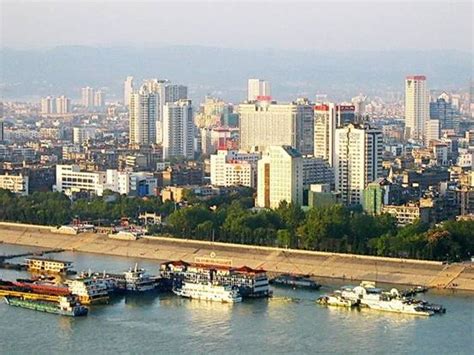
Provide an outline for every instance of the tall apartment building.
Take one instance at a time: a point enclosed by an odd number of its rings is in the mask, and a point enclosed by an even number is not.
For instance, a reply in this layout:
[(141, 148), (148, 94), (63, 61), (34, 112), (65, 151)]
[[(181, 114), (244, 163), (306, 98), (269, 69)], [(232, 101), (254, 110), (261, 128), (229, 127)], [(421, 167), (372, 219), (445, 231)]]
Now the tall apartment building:
[(87, 140), (95, 138), (95, 135), (96, 129), (91, 127), (73, 127), (73, 143), (79, 145), (80, 145), (87, 141)]
[(45, 114), (44, 115), (48, 114), (52, 114), (56, 113), (56, 102), (54, 98), (50, 96), (46, 96), (48, 97), (41, 98), (41, 114)]
[(94, 97), (94, 107), (97, 108), (104, 108), (105, 106), (105, 94), (103, 91), (99, 90), (95, 92)]
[(172, 103), (165, 103), (163, 110), (163, 126), (162, 130), (163, 138), (162, 142), (163, 150), (163, 159), (165, 160), (174, 157), (184, 157), (190, 159), (194, 158), (194, 142), (195, 130), (191, 100), (179, 100)]
[(371, 128), (367, 126), (361, 126), (350, 124), (348, 126), (336, 129), (335, 154), (335, 174), (336, 190), (340, 192), (342, 202), (347, 205), (354, 205), (361, 204), (363, 191), (369, 183), (382, 176), (382, 157), (383, 151), (382, 132)]
[(143, 85), (138, 92), (134, 92), (130, 95), (129, 110), (129, 138), (130, 144), (143, 145), (150, 145), (156, 143), (156, 125), (158, 112), (157, 111), (157, 102), (159, 99), (157, 94), (149, 89), (146, 85)]
[(248, 79), (247, 99), (249, 102), (257, 100), (260, 97), (266, 96), (269, 97), (271, 96), (270, 82), (260, 79)]
[(212, 186), (241, 186), (256, 187), (256, 183), (257, 163), (261, 156), (261, 154), (257, 152), (244, 152), (232, 150), (220, 150), (210, 156), (210, 178)]
[(313, 105), (306, 99), (299, 99), (294, 102), (286, 104), (280, 104), (265, 99), (256, 101), (251, 103), (244, 103), (239, 105), (240, 122), (240, 149), (247, 151), (257, 150), (262, 151), (271, 146), (278, 145), (287, 145), (297, 149), (302, 155), (313, 154), (314, 146), (314, 131), (313, 133), (314, 122)]
[(302, 205), (303, 201), (303, 163), (301, 154), (291, 146), (272, 146), (268, 148), (268, 154), (263, 156), (258, 162), (257, 189), (257, 199), (256, 203), (257, 207), (272, 208), (277, 208), (282, 201), (298, 205)]
[(415, 75), (406, 77), (405, 84), (405, 133), (407, 138), (409, 138), (422, 141), (424, 137), (426, 121), (429, 119), (429, 94), (426, 82), (426, 77), (421, 75)]
[(89, 87), (85, 87), (81, 89), (82, 97), (82, 106), (83, 106), (87, 109), (92, 109), (94, 106), (94, 101), (95, 91), (93, 88)]
[(314, 110), (314, 156), (323, 159), (328, 162), (330, 166), (334, 165), (335, 139), (335, 135), (337, 127), (342, 127), (350, 123), (354, 123), (355, 119), (355, 105), (339, 105), (331, 103), (315, 105)]
[(123, 105), (128, 106), (130, 102), (130, 97), (134, 91), (133, 76), (128, 76), (124, 82)]
[(71, 100), (65, 96), (63, 95), (56, 98), (55, 107), (56, 105), (56, 113), (59, 114), (66, 114), (71, 112)]
[(440, 120), (436, 119), (430, 119), (426, 121), (425, 126), (424, 145), (428, 146), (431, 141), (440, 139), (440, 135), (441, 129)]

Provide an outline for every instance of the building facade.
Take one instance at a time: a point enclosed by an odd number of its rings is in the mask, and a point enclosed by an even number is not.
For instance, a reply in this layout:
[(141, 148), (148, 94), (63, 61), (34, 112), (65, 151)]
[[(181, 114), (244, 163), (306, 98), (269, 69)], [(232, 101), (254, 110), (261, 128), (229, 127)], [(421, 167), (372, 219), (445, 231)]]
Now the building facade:
[(253, 188), (256, 188), (257, 163), (261, 156), (261, 153), (251, 153), (229, 150), (219, 150), (217, 153), (210, 156), (210, 174), (211, 184), (214, 186), (245, 186)]
[(271, 95), (270, 83), (267, 81), (260, 79), (249, 79), (248, 82), (247, 99), (249, 102), (257, 100), (259, 97), (266, 96), (270, 97)]
[(13, 175), (5, 174), (0, 176), (0, 189), (5, 189), (10, 191), (16, 194), (26, 196), (29, 192), (29, 177), (21, 174), (19, 175)]
[(382, 157), (383, 151), (382, 132), (378, 130), (372, 129), (368, 126), (357, 125), (349, 124), (348, 126), (336, 129), (335, 156), (335, 174), (336, 190), (341, 193), (341, 202), (347, 205), (358, 205), (362, 203), (362, 193), (369, 183), (375, 180), (382, 175)]
[(129, 112), (129, 136), (130, 144), (143, 145), (150, 145), (156, 143), (156, 125), (158, 112), (157, 111), (157, 105), (158, 97), (156, 93), (150, 90), (147, 86), (143, 85), (138, 92), (134, 92), (130, 95)]
[(193, 112), (191, 102), (192, 101), (183, 99), (172, 103), (167, 103), (164, 105), (163, 126), (162, 132), (163, 136), (163, 159), (165, 160), (174, 157), (183, 157), (189, 159), (194, 159), (194, 147), (195, 127), (193, 117)]
[(421, 75), (415, 75), (406, 77), (405, 84), (405, 133), (407, 138), (423, 141), (425, 132), (425, 127), (426, 123), (429, 119), (429, 94), (426, 82), (426, 77)]
[(258, 162), (258, 170), (257, 197), (256, 206), (264, 208), (277, 208), (282, 201), (301, 206), (303, 202), (303, 167), (302, 156), (297, 150), (290, 146), (272, 146), (268, 148), (268, 154), (263, 156)]

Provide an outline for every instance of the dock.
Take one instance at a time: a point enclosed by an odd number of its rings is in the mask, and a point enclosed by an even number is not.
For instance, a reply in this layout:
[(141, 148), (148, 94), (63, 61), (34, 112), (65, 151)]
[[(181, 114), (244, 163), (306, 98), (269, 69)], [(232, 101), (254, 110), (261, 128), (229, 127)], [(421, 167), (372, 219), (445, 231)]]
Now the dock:
[(55, 249), (50, 249), (32, 252), (21, 253), (19, 254), (0, 255), (0, 268), (6, 269), (19, 270), (26, 270), (27, 266), (22, 263), (13, 263), (6, 261), (12, 259), (24, 257), (36, 257), (54, 253), (60, 253), (66, 250), (57, 248)]

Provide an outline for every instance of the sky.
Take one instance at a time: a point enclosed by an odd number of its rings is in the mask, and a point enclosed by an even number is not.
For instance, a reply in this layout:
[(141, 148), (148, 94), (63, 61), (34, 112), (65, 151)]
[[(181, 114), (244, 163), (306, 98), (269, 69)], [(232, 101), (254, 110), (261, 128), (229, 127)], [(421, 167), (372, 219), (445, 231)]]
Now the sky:
[(151, 47), (173, 45), (193, 45), (245, 49), (266, 48), (314, 50), (370, 50), (413, 49), (423, 50), (442, 49), (452, 49), (472, 52), (473, 40), (473, 6), (471, 1), (382, 0), (362, 1), (231, 1), (187, 1), (176, 0), (171, 2), (157, 1), (113, 1), (67, 0), (59, 1), (37, 0), (0, 0), (1, 30), (0, 34), (1, 46), (20, 49), (47, 48), (64, 45), (115, 46)]

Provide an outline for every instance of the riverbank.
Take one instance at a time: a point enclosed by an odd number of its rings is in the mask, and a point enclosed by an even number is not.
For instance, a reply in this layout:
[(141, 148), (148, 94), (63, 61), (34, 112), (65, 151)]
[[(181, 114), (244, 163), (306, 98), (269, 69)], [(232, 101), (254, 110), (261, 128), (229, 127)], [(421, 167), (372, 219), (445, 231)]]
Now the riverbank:
[(53, 233), (51, 227), (0, 222), (0, 243), (13, 244), (102, 254), (160, 260), (180, 260), (192, 262), (198, 257), (208, 257), (215, 254), (217, 258), (232, 259), (232, 265), (237, 266), (245, 265), (255, 268), (262, 268), (270, 272), (308, 274), (316, 277), (337, 278), (351, 280), (365, 280), (397, 284), (416, 285), (474, 291), (474, 268), (472, 263), (444, 265), (440, 262), (408, 259), (402, 259), (309, 251), (209, 242), (158, 237), (147, 237), (135, 241), (111, 239), (104, 235), (93, 233), (81, 233), (76, 235)]

